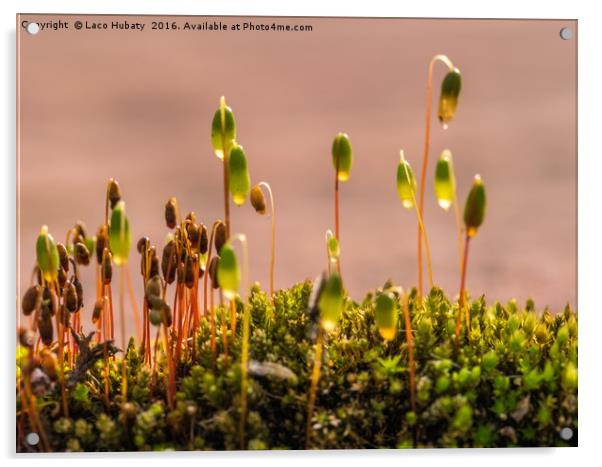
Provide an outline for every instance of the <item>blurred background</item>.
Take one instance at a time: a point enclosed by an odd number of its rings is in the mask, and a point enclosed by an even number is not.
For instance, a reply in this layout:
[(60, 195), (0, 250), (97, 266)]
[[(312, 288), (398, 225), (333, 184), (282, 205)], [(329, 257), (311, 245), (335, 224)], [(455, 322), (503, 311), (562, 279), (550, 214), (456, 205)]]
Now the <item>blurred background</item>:
[[(118, 179), (127, 207), (134, 241), (146, 234), (161, 251), (166, 232), (163, 207), (170, 196), (177, 197), (184, 215), (192, 209), (206, 225), (223, 216), (222, 165), (212, 152), (209, 126), (221, 95), (225, 95), (237, 119), (238, 141), (246, 148), (252, 182), (269, 181), (275, 194), (277, 219), (275, 284), (278, 289), (315, 276), (326, 267), (325, 230), (334, 226), (331, 142), (337, 131), (348, 132), (354, 148), (354, 163), (349, 182), (341, 184), (341, 268), (346, 288), (355, 300), (390, 279), (406, 287), (416, 285), (416, 214), (403, 208), (397, 196), (395, 180), (400, 148), (419, 175), (423, 148), (427, 68), (433, 54), (445, 53), (463, 73), (463, 87), (456, 117), (445, 131), (436, 120), (436, 105), (445, 66), (435, 68), (430, 156), (424, 217), (431, 248), (434, 281), (452, 297), (459, 292), (459, 270), (454, 215), (438, 208), (433, 189), (434, 163), (445, 147), (453, 151), (461, 207), (476, 172), (485, 180), (489, 212), (471, 247), (466, 285), (473, 295), (485, 294), (486, 301), (533, 298), (537, 307), (559, 311), (568, 303), (576, 305), (576, 21), (536, 20), (424, 20), (420, 19), (103, 17), (22, 15), (20, 20), (145, 21), (145, 31), (44, 30), (33, 36), (20, 29), (19, 81), (19, 286), (27, 287), (35, 258), (35, 239), (44, 223), (60, 242), (76, 220), (83, 220), (93, 234), (103, 221), (105, 187), (109, 176)], [(246, 232), (250, 248), (250, 277), (267, 287), (270, 245), (270, 218), (258, 216), (249, 204), (231, 208), (232, 232)], [(311, 32), (150, 30), (152, 20), (196, 23), (219, 21), (230, 26), (237, 23), (311, 25)], [(94, 299), (94, 268), (83, 268), (86, 313), (90, 314)], [(133, 244), (130, 260), (135, 289), (142, 298), (138, 254)], [(562, 41), (559, 30), (571, 26), (575, 39)]]

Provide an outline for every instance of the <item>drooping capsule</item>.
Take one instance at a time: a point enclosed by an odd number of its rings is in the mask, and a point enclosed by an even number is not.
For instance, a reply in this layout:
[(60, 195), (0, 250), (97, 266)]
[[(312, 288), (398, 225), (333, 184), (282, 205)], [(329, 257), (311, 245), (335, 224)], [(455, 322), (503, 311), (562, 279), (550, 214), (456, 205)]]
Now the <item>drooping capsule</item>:
[(215, 289), (219, 288), (219, 283), (217, 275), (217, 272), (220, 258), (217, 256), (213, 256), (209, 264), (208, 269), (209, 276), (211, 280), (211, 284), (214, 290)]
[(151, 246), (149, 249), (148, 254), (150, 264), (150, 268), (148, 273), (149, 277), (152, 277), (159, 274), (159, 260), (157, 255), (155, 246)]
[(215, 249), (219, 255), (222, 247), (226, 242), (227, 238), (226, 226), (222, 221), (218, 221), (217, 225), (215, 226), (214, 243)]
[(217, 269), (217, 278), (225, 297), (232, 300), (237, 294), (240, 283), (240, 271), (236, 255), (230, 243), (228, 241), (222, 248), (220, 252), (220, 258)]
[(53, 340), (53, 333), (52, 314), (48, 306), (46, 304), (42, 306), (41, 312), (38, 319), (38, 328), (42, 342), (47, 346), (51, 344)]
[(41, 298), (41, 289), (39, 285), (33, 285), (27, 289), (22, 299), (22, 310), (25, 316), (31, 315), (38, 305)]
[(97, 263), (100, 265), (102, 262), (104, 249), (108, 247), (108, 236), (107, 227), (103, 225), (99, 229), (97, 233), (96, 240), (96, 253)]
[(87, 247), (84, 243), (79, 242), (74, 245), (74, 255), (76, 263), (85, 266), (89, 265), (90, 259), (90, 254)]
[(401, 157), (397, 171), (397, 188), (398, 194), (403, 206), (407, 209), (412, 209), (414, 205), (416, 193), (416, 182), (412, 168), (408, 161), (403, 157), (403, 151), (401, 151)]
[(201, 254), (201, 255), (205, 255), (208, 251), (208, 233), (207, 228), (204, 224), (200, 224), (200, 231), (199, 250)]
[(236, 126), (234, 116), (231, 108), (226, 105), (225, 98), (223, 95), (220, 99), (220, 105), (213, 117), (211, 131), (211, 140), (216, 156), (220, 159), (224, 160), (224, 144), (227, 151), (232, 145), (236, 137)]
[(441, 153), (436, 166), (434, 187), (436, 196), (440, 207), (447, 211), (452, 204), (455, 197), (456, 187), (456, 182), (453, 167), (451, 150), (446, 149)]
[(74, 286), (76, 291), (77, 297), (77, 310), (81, 309), (83, 306), (83, 287), (81, 282), (78, 278), (78, 277), (74, 276), (72, 279), (72, 283)]
[(48, 231), (48, 227), (45, 225), (42, 227), (36, 243), (36, 249), (37, 263), (43, 276), (46, 281), (51, 282), (57, 279), (59, 263), (59, 255), (56, 243), (52, 236)]
[(342, 315), (344, 302), (344, 290), (342, 281), (340, 277), (337, 273), (332, 273), (326, 281), (323, 287), (319, 300), (320, 319), (322, 328), (328, 332), (332, 331), (337, 325)]
[(131, 236), (129, 222), (126, 213), (124, 201), (119, 201), (114, 208), (111, 215), (111, 220), (109, 230), (109, 244), (116, 265), (121, 265), (127, 263), (129, 252), (131, 245)]
[(198, 269), (198, 255), (195, 254), (194, 256), (191, 255), (187, 256), (186, 261), (184, 267), (184, 281), (187, 288), (190, 289), (193, 287), (195, 278), (195, 270)]
[(229, 189), (235, 204), (240, 206), (245, 202), (250, 190), (250, 178), (248, 170), (247, 158), (243, 148), (239, 145), (234, 143), (230, 151), (230, 154), (228, 162), (229, 172)]
[(112, 278), (112, 255), (108, 248), (105, 248), (101, 265), (101, 280), (104, 285), (110, 285)]
[(190, 223), (187, 226), (187, 232), (188, 240), (190, 243), (191, 249), (196, 252), (199, 252), (200, 248), (200, 232), (199, 228), (196, 224)]
[(177, 261), (175, 244), (175, 240), (170, 240), (164, 247), (162, 255), (161, 267), (164, 280), (170, 285), (175, 279), (176, 272), (177, 268)]
[(57, 242), (57, 248), (59, 255), (59, 262), (61, 266), (61, 268), (66, 272), (70, 271), (69, 270), (69, 259), (67, 250), (63, 244), (59, 242), (58, 244)]
[(484, 185), (479, 175), (475, 175), (472, 186), (467, 198), (464, 210), (464, 221), (467, 235), (470, 237), (476, 235), (478, 229), (481, 225), (484, 219), (486, 212), (486, 195)]
[(438, 117), (440, 122), (445, 126), (451, 121), (455, 114), (462, 84), (460, 71), (456, 68), (454, 70), (447, 73), (442, 82), (441, 87), (441, 92), (439, 102)]
[(395, 302), (392, 294), (388, 292), (385, 292), (378, 295), (375, 305), (375, 321), (380, 333), (381, 337), (386, 340), (391, 340), (395, 337), (397, 330), (397, 324), (398, 316), (396, 311)]
[(168, 201), (165, 206), (165, 219), (167, 227), (171, 229), (175, 228), (177, 224), (177, 212), (176, 205), (177, 201), (175, 197), (171, 197)]
[(265, 215), (267, 211), (266, 206), (266, 202), (265, 197), (260, 185), (256, 185), (251, 189), (250, 196), (250, 200), (252, 205), (256, 212), (261, 215)]
[(104, 305), (104, 301), (103, 298), (98, 298), (95, 303), (93, 310), (92, 317), (92, 323), (95, 324), (98, 322), (101, 316)]
[(74, 313), (78, 308), (78, 302), (77, 291), (72, 282), (67, 282), (64, 294), (64, 302), (65, 306), (70, 313)]
[(337, 172), (338, 179), (343, 182), (348, 180), (350, 175), (350, 171), (352, 167), (353, 157), (352, 147), (348, 135), (345, 133), (338, 133), (333, 142), (332, 147), (332, 158), (333, 166)]
[(114, 179), (110, 177), (108, 187), (108, 196), (110, 203), (111, 209), (114, 209), (117, 204), (121, 199), (121, 195), (120, 188), (118, 182)]
[(142, 255), (148, 249), (150, 245), (150, 241), (149, 237), (145, 236), (143, 236), (138, 240), (137, 245), (137, 249), (138, 253)]

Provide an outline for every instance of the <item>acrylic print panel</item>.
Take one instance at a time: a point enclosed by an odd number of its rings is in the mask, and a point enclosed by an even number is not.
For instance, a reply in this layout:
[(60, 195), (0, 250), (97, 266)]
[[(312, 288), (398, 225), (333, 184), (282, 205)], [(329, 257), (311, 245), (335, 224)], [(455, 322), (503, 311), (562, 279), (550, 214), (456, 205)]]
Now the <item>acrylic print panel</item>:
[(18, 243), (17, 452), (94, 451), (570, 446), (577, 445), (576, 161), (576, 21), (512, 20), (22, 15), (17, 17), (18, 59)]

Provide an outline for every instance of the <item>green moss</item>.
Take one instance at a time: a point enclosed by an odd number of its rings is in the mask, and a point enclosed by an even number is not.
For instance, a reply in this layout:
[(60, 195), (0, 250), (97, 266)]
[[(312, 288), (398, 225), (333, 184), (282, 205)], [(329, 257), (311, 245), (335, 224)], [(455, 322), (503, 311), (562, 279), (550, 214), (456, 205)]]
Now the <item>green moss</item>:
[[(440, 290), (434, 288), (420, 305), (413, 290), (410, 294), (410, 313), (415, 336), (417, 411), (411, 411), (407, 343), (403, 328), (389, 342), (381, 338), (375, 317), (375, 298), (379, 294), (371, 293), (359, 304), (346, 298), (339, 324), (325, 339), (322, 369), (312, 423), (314, 448), (326, 449), (394, 447), (412, 447), (415, 438), (417, 447), (561, 446), (577, 444), (577, 315), (570, 310), (557, 315), (524, 310), (515, 303), (487, 305), (482, 297), (470, 304), (472, 327), (470, 337), (464, 334), (459, 350), (455, 350), (453, 332), (447, 328), (458, 309)], [(238, 302), (237, 338), (229, 344), (227, 362), (223, 355), (220, 310), (216, 310), (217, 356), (214, 371), (212, 367), (210, 326), (204, 321), (199, 332), (195, 360), (188, 353), (177, 368), (175, 405), (169, 409), (165, 386), (165, 362), (160, 345), (156, 372), (143, 363), (132, 340), (127, 353), (128, 399), (134, 414), (124, 415), (121, 391), (121, 357), (110, 362), (110, 403), (104, 402), (103, 361), (98, 361), (69, 392), (70, 418), (64, 418), (57, 409), (59, 397), (56, 387), (39, 400), (41, 418), (49, 428), (47, 435), (53, 450), (218, 450), (239, 448), (240, 367), (242, 304)], [(249, 449), (303, 449), (307, 399), (318, 323), (308, 310), (312, 284), (306, 282), (276, 293), (272, 304), (265, 293), (255, 285), (249, 298), (251, 322), (247, 435)], [(570, 427), (576, 435), (566, 442), (558, 434), (563, 427)], [(394, 307), (398, 323), (404, 328), (401, 307)]]

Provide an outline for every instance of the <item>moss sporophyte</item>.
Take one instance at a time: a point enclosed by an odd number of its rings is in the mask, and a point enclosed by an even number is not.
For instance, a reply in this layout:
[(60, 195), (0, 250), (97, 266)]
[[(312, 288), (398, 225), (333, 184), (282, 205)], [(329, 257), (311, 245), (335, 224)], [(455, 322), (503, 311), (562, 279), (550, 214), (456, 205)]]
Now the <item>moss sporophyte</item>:
[[(357, 302), (347, 295), (340, 272), (339, 182), (349, 181), (353, 153), (348, 136), (340, 132), (332, 142), (332, 161), (335, 171), (335, 228), (313, 246), (326, 249), (326, 269), (315, 282), (305, 281), (279, 291), (275, 287), (275, 205), (270, 183), (251, 184), (246, 153), (237, 142), (234, 116), (223, 97), (211, 123), (211, 145), (222, 162), (224, 182), (224, 219), (201, 219), (195, 211), (184, 212), (174, 196), (157, 209), (157, 218), (168, 232), (158, 243), (143, 235), (136, 243), (141, 279), (141, 320), (129, 273), (131, 240), (130, 220), (135, 224), (135, 214), (127, 210), (118, 181), (110, 178), (104, 192), (104, 218), (93, 236), (80, 220), (66, 232), (65, 243), (56, 242), (45, 225), (35, 241), (36, 263), (20, 306), (17, 354), (17, 445), (18, 451), (210, 449), (335, 448), (577, 445), (577, 316), (568, 306), (561, 314), (536, 313), (532, 300), (521, 308), (516, 301), (487, 305), (484, 296), (471, 301), (466, 289), (469, 243), (483, 225), (486, 209), (485, 185), (476, 175), (460, 218), (451, 150), (443, 150), (435, 168), (435, 201), (445, 210), (455, 206), (459, 241), (460, 289), (458, 300), (451, 300), (433, 284), (430, 253), (422, 206), (430, 125), (430, 98), (434, 63), (441, 61), (450, 69), (442, 84), (438, 116), (445, 125), (454, 117), (461, 85), (459, 72), (445, 56), (435, 56), (429, 68), (426, 135), (420, 193), (412, 167), (401, 150), (396, 175), (396, 191), (404, 208), (415, 210), (419, 228), (418, 287), (405, 290), (390, 280)], [(247, 237), (243, 234), (230, 235), (229, 197), (239, 206), (248, 198), (258, 215), (271, 215), (271, 254), (267, 294), (257, 282), (250, 287)], [(85, 298), (79, 270), (92, 266), (97, 277), (89, 300)], [(116, 342), (112, 286), (114, 276), (119, 279), (118, 297), (120, 337)], [(430, 291), (422, 291), (422, 241), (425, 245)], [(37, 432), (41, 439), (35, 448), (25, 441), (27, 433)], [(95, 325), (95, 333), (84, 333), (84, 319)], [(574, 438), (559, 437), (562, 428), (571, 428)], [(133, 319), (133, 336), (125, 334), (130, 315)]]

